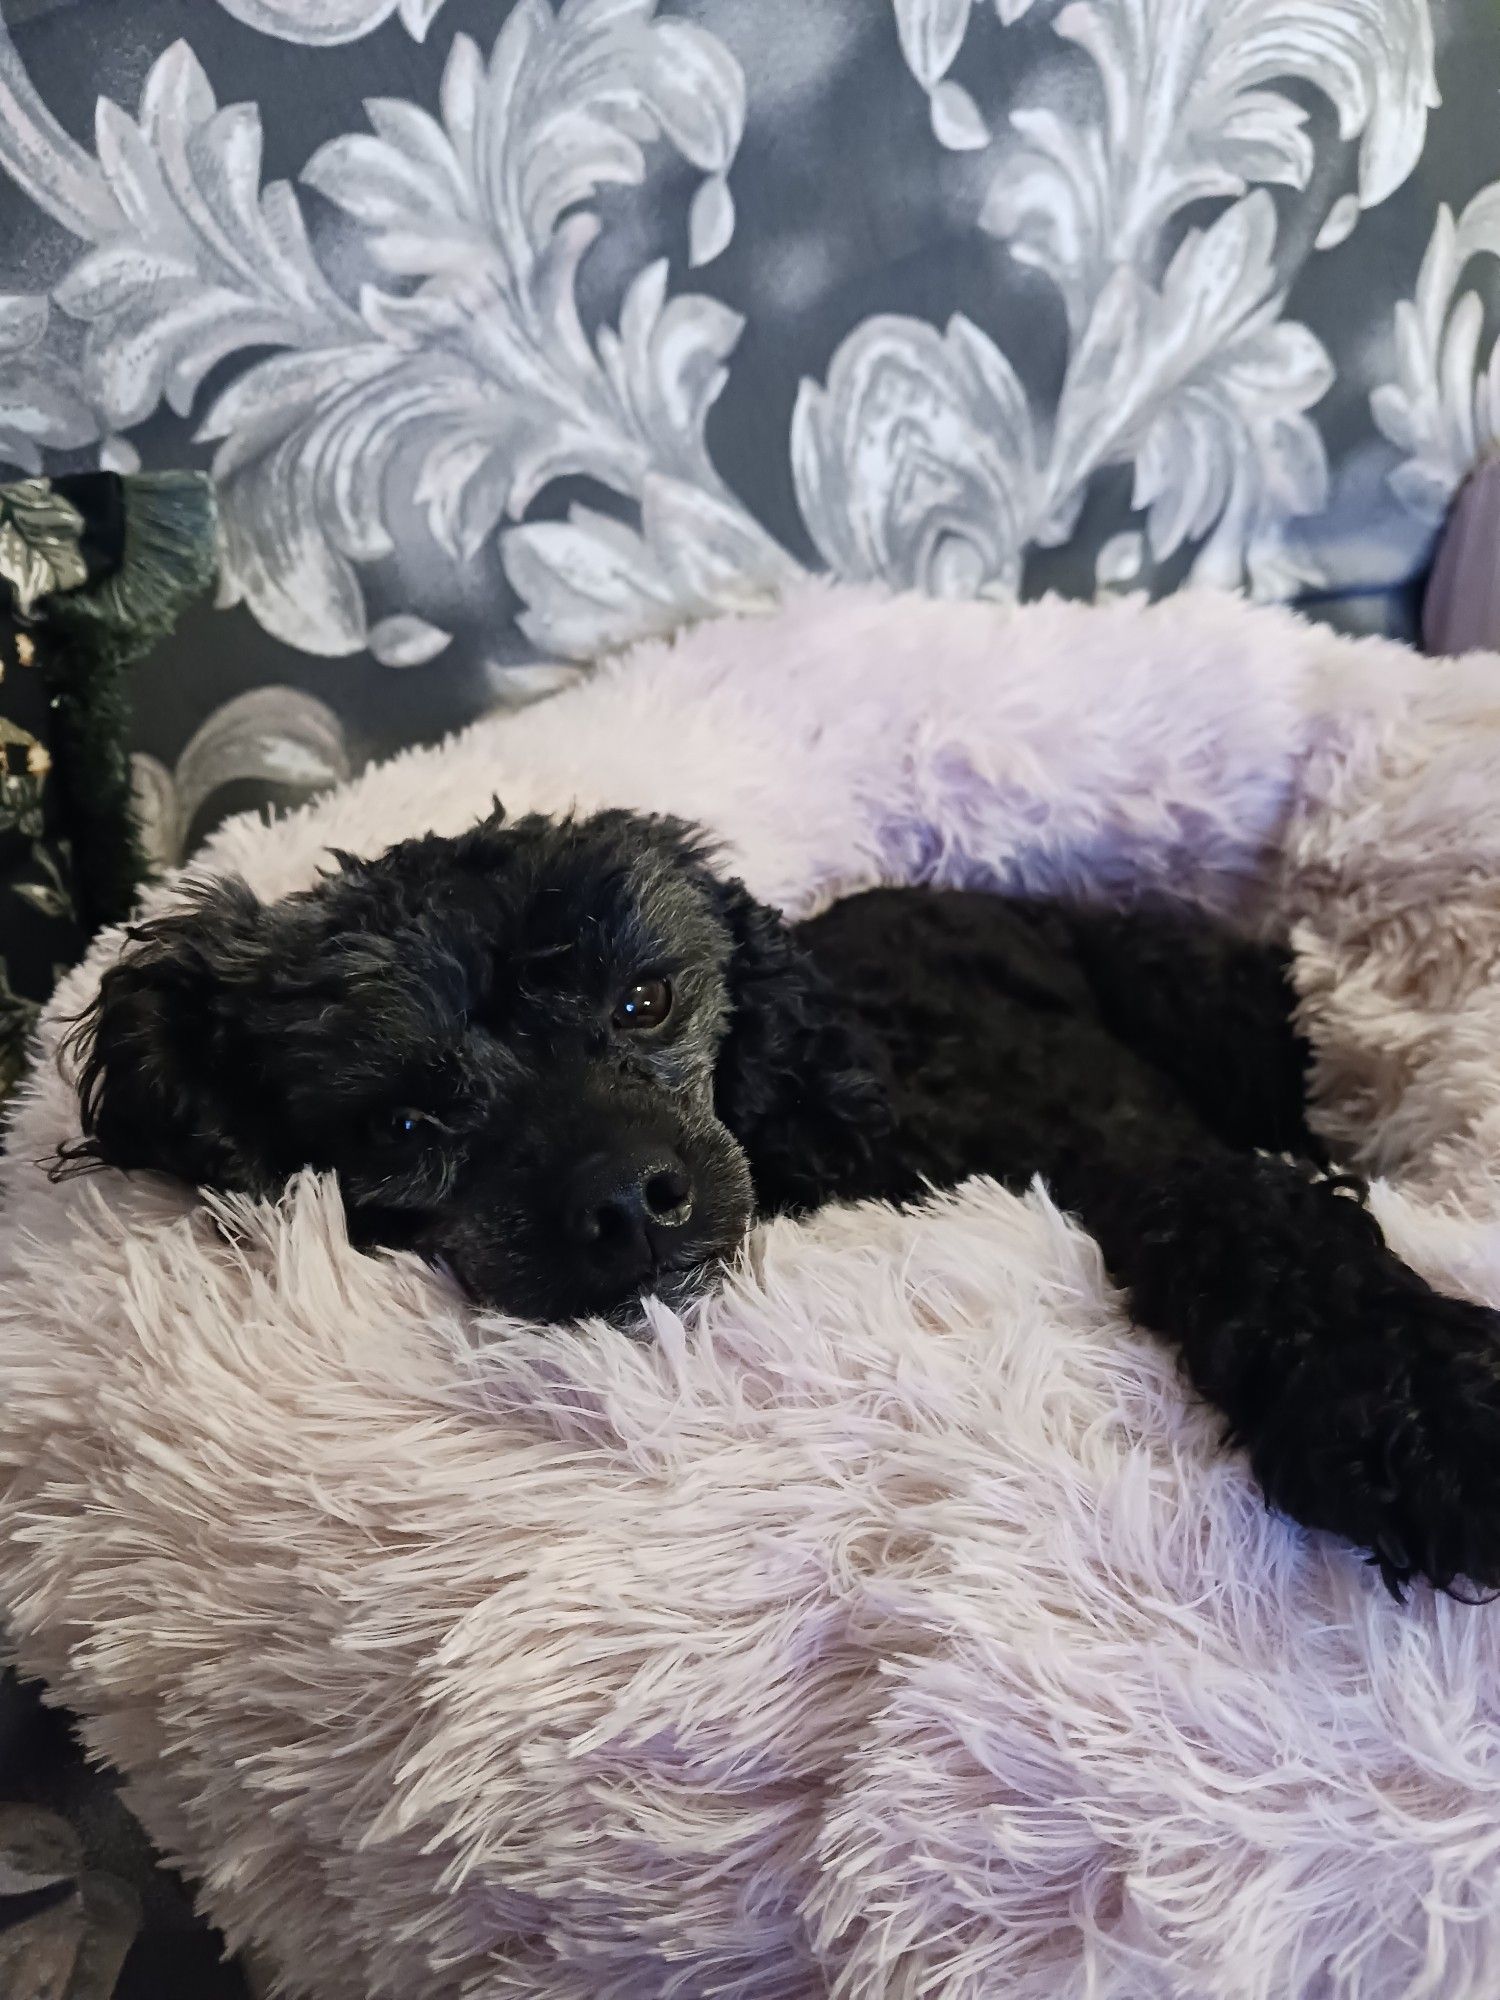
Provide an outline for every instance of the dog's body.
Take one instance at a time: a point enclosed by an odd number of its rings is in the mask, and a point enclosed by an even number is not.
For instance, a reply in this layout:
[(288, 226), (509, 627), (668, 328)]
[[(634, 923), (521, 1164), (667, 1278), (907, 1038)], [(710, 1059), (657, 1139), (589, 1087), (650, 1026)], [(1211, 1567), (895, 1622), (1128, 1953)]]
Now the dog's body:
[(900, 888), (871, 891), (845, 899), (792, 933), (830, 986), (839, 1018), (857, 1024), (891, 1110), (892, 1129), (866, 1184), (826, 1189), (825, 1194), (868, 1193), (899, 1200), (982, 1173), (1020, 1190), (1039, 1176), (1061, 1189), (1088, 1164), (1107, 1161), (1122, 1172), (1236, 1148), (1318, 1154), (1304, 1117), (1307, 1055), (1292, 1026), (1294, 1000), (1283, 953), (1244, 941), (1206, 920), (1155, 910), (1118, 915), (972, 892)]
[(87, 1159), (172, 1172), (200, 1184), (272, 1194), (303, 1164), (337, 1172), (356, 1239), (441, 1259), (479, 1300), (534, 1319), (627, 1314), (648, 1290), (682, 1301), (738, 1247), (752, 1216), (871, 1196), (906, 1201), (979, 1173), (1021, 1190), (1039, 1175), (1095, 1236), (1137, 1319), (1177, 1345), (1193, 1384), (1222, 1411), (1273, 1504), (1372, 1549), (1392, 1584), (1414, 1573), (1500, 1585), (1500, 1315), (1435, 1293), (1391, 1253), (1348, 1182), (1330, 1175), (1304, 1119), (1304, 1062), (1284, 955), (1185, 914), (1086, 912), (980, 894), (896, 888), (852, 897), (794, 930), (709, 866), (696, 836), (677, 823), (612, 812), (584, 822), (492, 821), (461, 839), (409, 841), (373, 863), (348, 862), (316, 890), (268, 907), (230, 883), (137, 933), (78, 1031)]

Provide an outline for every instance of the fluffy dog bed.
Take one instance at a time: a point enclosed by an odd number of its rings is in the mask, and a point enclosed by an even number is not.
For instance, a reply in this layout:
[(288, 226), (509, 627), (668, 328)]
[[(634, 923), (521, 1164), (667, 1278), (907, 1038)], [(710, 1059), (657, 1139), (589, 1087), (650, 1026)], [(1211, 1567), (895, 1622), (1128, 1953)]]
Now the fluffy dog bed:
[[(1418, 1595), (1398, 1608), (1355, 1553), (1272, 1519), (1159, 1348), (1124, 1324), (1090, 1243), (1047, 1203), (976, 1183), (912, 1215), (865, 1207), (762, 1230), (731, 1286), (685, 1324), (658, 1313), (650, 1341), (476, 1319), (436, 1274), (350, 1252), (335, 1192), (307, 1176), (279, 1206), (197, 1205), (175, 1186), (107, 1175), (54, 1188), (33, 1163), (76, 1129), (65, 1084), (42, 1074), (16, 1115), (0, 1276), (0, 1592), (17, 1656), (86, 1717), (90, 1745), (128, 1773), (134, 1806), (233, 1940), (265, 1946), (291, 1992), (332, 2000), (667, 2000), (992, 2000), (1492, 1998), (1500, 1977), (1500, 1613)], [(1207, 596), (1109, 608), (943, 605), (813, 588), (777, 613), (649, 647), (569, 696), (394, 763), (282, 824), (231, 823), (208, 855), (269, 897), (310, 882), (329, 845), (370, 852), (419, 827), (456, 831), (487, 809), (635, 803), (706, 820), (756, 894), (800, 912), (874, 879), (1016, 884), (1110, 898), (1163, 889), (1296, 934), (1325, 1128), (1378, 1183), (1374, 1202), (1397, 1248), (1439, 1283), (1500, 1303), (1500, 660), (1439, 665)], [(50, 1029), (86, 996), (109, 942), (55, 1003)]]

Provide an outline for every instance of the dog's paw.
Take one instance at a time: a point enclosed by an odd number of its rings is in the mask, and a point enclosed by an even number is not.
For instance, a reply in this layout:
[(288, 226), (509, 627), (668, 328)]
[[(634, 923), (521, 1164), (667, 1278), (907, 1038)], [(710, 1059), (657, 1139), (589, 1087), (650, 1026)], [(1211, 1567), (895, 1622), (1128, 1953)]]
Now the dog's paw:
[(1351, 1310), (1344, 1338), (1324, 1343), (1288, 1383), (1288, 1393), (1252, 1445), (1252, 1464), (1271, 1504), (1307, 1525), (1334, 1531), (1367, 1551), (1394, 1596), (1417, 1577), (1457, 1596), (1477, 1597), (1500, 1591), (1500, 1313), (1436, 1293), (1404, 1270), (1401, 1281)]

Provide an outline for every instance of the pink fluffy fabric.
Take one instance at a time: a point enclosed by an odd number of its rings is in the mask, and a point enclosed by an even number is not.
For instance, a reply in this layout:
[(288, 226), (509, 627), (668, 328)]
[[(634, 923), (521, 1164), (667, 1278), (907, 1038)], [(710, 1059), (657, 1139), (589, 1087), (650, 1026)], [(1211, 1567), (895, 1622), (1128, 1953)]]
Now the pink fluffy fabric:
[[(725, 1289), (683, 1320), (653, 1307), (649, 1340), (478, 1317), (427, 1268), (351, 1252), (336, 1189), (308, 1174), (277, 1205), (199, 1201), (172, 1184), (106, 1175), (53, 1188), (35, 1163), (76, 1130), (68, 1083), (45, 1064), (15, 1114), (0, 1255), (0, 1596), (16, 1656), (83, 1715), (89, 1744), (128, 1775), (130, 1801), (234, 1942), (260, 1948), (282, 1992), (331, 2000), (1205, 2000), (1492, 2000), (1500, 1969), (1500, 1611), (1388, 1599), (1356, 1553), (1273, 1519), (1160, 1348), (1126, 1324), (1091, 1243), (1047, 1202), (976, 1182), (909, 1215), (870, 1205), (759, 1229)], [(716, 624), (638, 652), (573, 693), (390, 764), (280, 824), (231, 823), (205, 857), (270, 897), (310, 883), (331, 846), (372, 852), (417, 829), (460, 830), (500, 795), (512, 811), (629, 802), (707, 821), (755, 892), (799, 913), (872, 881), (944, 881), (1115, 896), (1156, 888), (1295, 934), (1324, 1122), (1352, 1162), (1380, 1175), (1375, 1202), (1392, 1238), (1439, 1283), (1500, 1303), (1500, 660), (1435, 665), (1222, 598), (1009, 610), (812, 587), (766, 618)], [(49, 1047), (119, 942), (105, 939), (47, 1017)]]

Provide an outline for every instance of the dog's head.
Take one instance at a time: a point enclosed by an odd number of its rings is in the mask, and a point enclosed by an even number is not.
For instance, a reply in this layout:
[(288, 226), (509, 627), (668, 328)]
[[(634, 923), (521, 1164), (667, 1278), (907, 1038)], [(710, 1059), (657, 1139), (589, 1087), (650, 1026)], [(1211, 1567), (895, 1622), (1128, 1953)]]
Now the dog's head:
[(648, 1291), (679, 1298), (743, 1239), (756, 1194), (778, 1208), (815, 1195), (833, 1149), (860, 1152), (878, 1095), (833, 1022), (817, 977), (774, 914), (710, 871), (699, 838), (679, 822), (618, 812), (562, 823), (531, 816), (507, 827), (498, 813), (464, 837), (408, 840), (372, 862), (346, 858), (312, 890), (266, 905), (237, 881), (212, 884), (189, 905), (135, 930), (73, 1036), (86, 1138), (71, 1160), (164, 1171), (203, 1186), (273, 1195), (304, 1164), (337, 1173), (356, 1241), (411, 1249), (447, 1265), (476, 1298), (521, 1316), (553, 1320), (619, 1312)]

